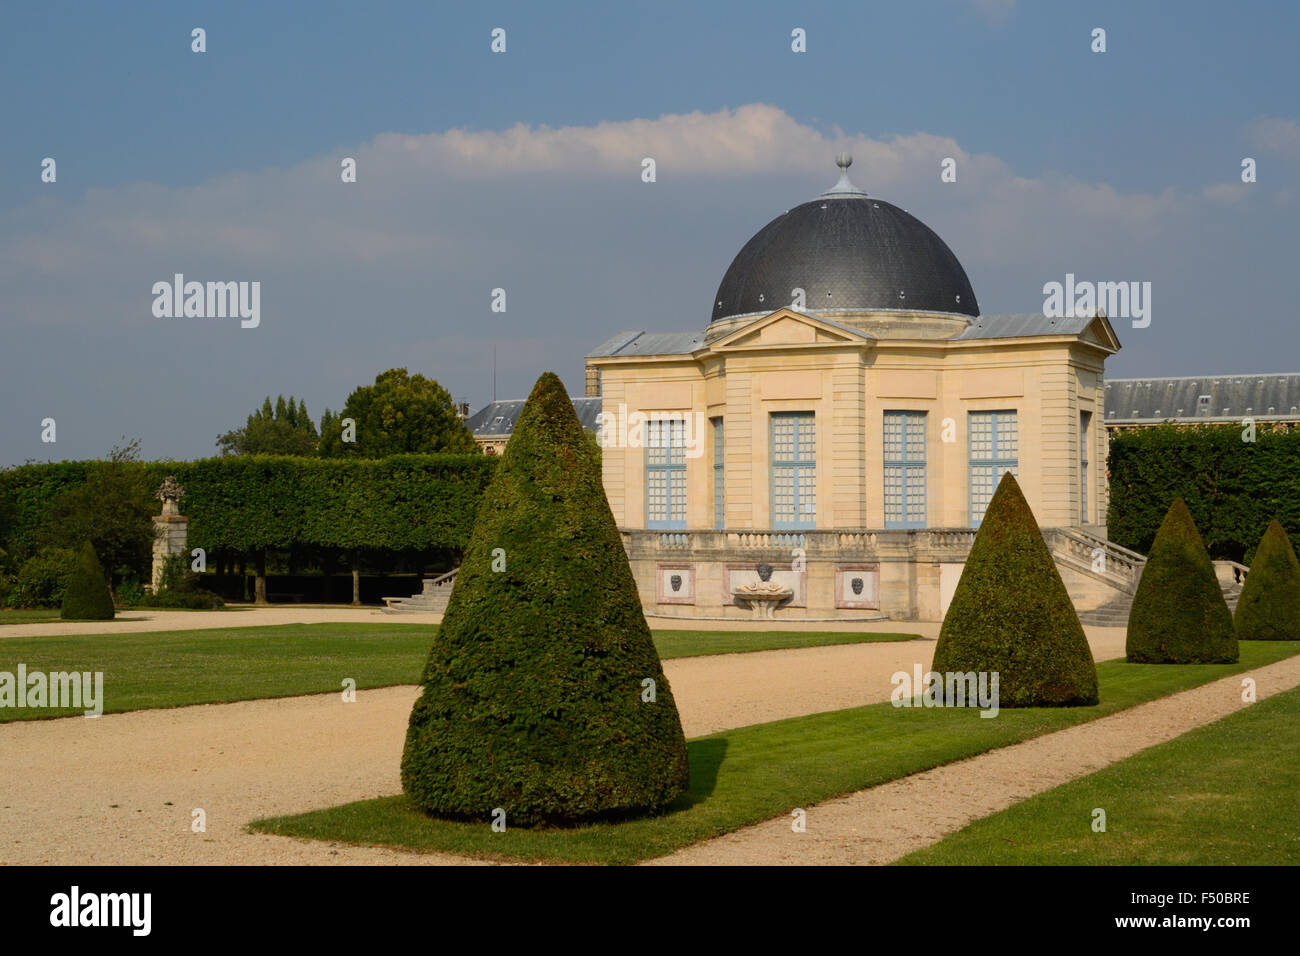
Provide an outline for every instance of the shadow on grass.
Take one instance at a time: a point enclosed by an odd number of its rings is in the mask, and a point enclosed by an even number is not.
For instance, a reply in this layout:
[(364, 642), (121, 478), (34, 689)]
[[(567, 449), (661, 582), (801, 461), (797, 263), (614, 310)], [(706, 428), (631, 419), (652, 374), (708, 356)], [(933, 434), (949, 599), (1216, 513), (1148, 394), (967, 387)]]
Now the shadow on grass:
[(665, 808), (665, 814), (685, 810), (708, 799), (713, 793), (717, 783), (718, 773), (727, 753), (727, 739), (719, 737), (712, 737), (687, 742), (690, 779), (688, 789), (678, 798)]

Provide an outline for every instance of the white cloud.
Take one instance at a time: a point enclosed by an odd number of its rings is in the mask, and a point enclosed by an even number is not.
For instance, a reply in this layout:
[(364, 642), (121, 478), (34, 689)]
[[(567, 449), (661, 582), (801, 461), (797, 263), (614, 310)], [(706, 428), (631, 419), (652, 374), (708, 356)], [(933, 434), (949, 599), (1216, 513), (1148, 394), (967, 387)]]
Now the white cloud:
[(1254, 148), (1279, 155), (1290, 160), (1300, 161), (1300, 124), (1293, 120), (1275, 117), (1259, 117), (1248, 124), (1246, 128), (1247, 139)]
[[(78, 418), (88, 435), (117, 435), (134, 426), (164, 454), (210, 453), (212, 436), (247, 414), (250, 395), (306, 393), (316, 413), (391, 364), (407, 364), (480, 403), (491, 392), (491, 344), (499, 344), (500, 395), (523, 395), (542, 368), (554, 368), (580, 391), (583, 354), (623, 327), (700, 329), (729, 258), (762, 223), (835, 182), (834, 153), (846, 149), (856, 157), (850, 175), (863, 188), (912, 212), (937, 231), (965, 264), (985, 312), (1020, 311), (1041, 305), (1041, 284), (1070, 272), (1091, 279), (1163, 278), (1157, 331), (1130, 344), (1168, 361), (1178, 343), (1144, 346), (1202, 299), (1198, 282), (1221, 283), (1278, 244), (1244, 218), (1222, 214), (1240, 190), (1221, 182), (1198, 189), (1133, 192), (1056, 173), (1024, 175), (1011, 158), (969, 151), (952, 138), (921, 130), (876, 137), (808, 125), (770, 104), (565, 127), (517, 125), (502, 131), (451, 130), (420, 135), (385, 133), (287, 168), (240, 171), (182, 188), (140, 183), (30, 204), (0, 216), (0, 275), (8, 324), (30, 333), (7, 342), (0, 377), (27, 404), (0, 423), (0, 442), (16, 461), (32, 453), (24, 425), (85, 384)], [(257, 330), (152, 319), (150, 285), (179, 271), (194, 280), (262, 280), (263, 325)], [(97, 385), (101, 361), (125, 383), (146, 381), (167, 398), (168, 420), (156, 421), (156, 401)], [(1260, 142), (1288, 148), (1296, 124), (1271, 120), (1252, 127)], [(508, 287), (509, 313), (488, 313), (489, 291)], [(340, 158), (357, 158), (358, 183), (340, 182)], [(643, 156), (657, 159), (658, 183), (639, 181)], [(957, 163), (957, 183), (940, 182), (940, 162), (951, 156)], [(97, 454), (99, 445), (67, 453)]]
[[(806, 176), (823, 188), (834, 182), (833, 154), (848, 149), (856, 159), (850, 176), (862, 187), (897, 202), (945, 203), (1022, 235), (1034, 222), (1056, 217), (1149, 233), (1187, 197), (1123, 193), (1106, 184), (1090, 184), (1060, 176), (1035, 179), (1017, 176), (1003, 159), (987, 154), (970, 154), (952, 138), (919, 131), (876, 139), (834, 129), (824, 133), (765, 103), (731, 109), (563, 127), (516, 125), (504, 131), (451, 130), (420, 135), (384, 133), (365, 144), (309, 160), (293, 168), (234, 173), (189, 187), (167, 188), (151, 184), (92, 190), (51, 217), (23, 216), (24, 226), (0, 236), (9, 269), (0, 266), (0, 275), (59, 275), (105, 267), (129, 255), (150, 262), (180, 256), (306, 268), (337, 267), (359, 261), (397, 266), (436, 258), (450, 266), (508, 258), (512, 229), (502, 229), (502, 211), (482, 204), (483, 197), (510, 196), (518, 204), (546, 204), (544, 192), (562, 188), (596, 191), (639, 182), (642, 157), (655, 157), (659, 188), (740, 178)], [(339, 182), (339, 159), (345, 155), (357, 158), (359, 184)], [(958, 184), (939, 184), (939, 163), (949, 156), (957, 161)], [(1267, 127), (1274, 140), (1281, 135), (1276, 125)]]
[(1201, 194), (1207, 201), (1229, 205), (1240, 203), (1248, 198), (1249, 192), (1252, 186), (1241, 181), (1210, 184), (1202, 188)]

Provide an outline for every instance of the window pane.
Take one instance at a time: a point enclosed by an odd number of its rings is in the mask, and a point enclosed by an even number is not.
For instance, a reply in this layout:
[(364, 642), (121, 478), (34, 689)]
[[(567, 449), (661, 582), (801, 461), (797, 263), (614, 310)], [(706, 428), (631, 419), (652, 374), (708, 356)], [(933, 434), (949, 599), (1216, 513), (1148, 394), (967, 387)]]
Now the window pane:
[(925, 445), (926, 413), (917, 411), (885, 411), (884, 416), (884, 517), (886, 528), (925, 527), (925, 471), (926, 449)]
[(884, 469), (884, 517), (887, 524), (901, 523), (904, 519), (903, 508), (903, 470), (901, 466), (893, 465), (887, 465)]
[(723, 418), (716, 418), (712, 420), (714, 441), (713, 451), (714, 459), (714, 482), (713, 486), (714, 502), (714, 520), (716, 529), (721, 529), (725, 526), (724, 443)]
[(772, 512), (774, 527), (809, 527), (815, 525), (816, 505), (815, 482), (815, 415), (810, 412), (774, 413), (771, 420), (772, 438), (772, 487), (773, 491)]
[(923, 465), (909, 465), (904, 468), (906, 477), (904, 484), (906, 501), (905, 518), (907, 524), (914, 527), (924, 527), (926, 518), (925, 509), (925, 470)]
[(684, 527), (686, 515), (685, 498), (685, 419), (673, 420), (657, 419), (646, 422), (646, 513), (648, 525), (652, 527)]
[(900, 414), (892, 412), (886, 412), (884, 418), (884, 456), (886, 460), (897, 460), (902, 458), (903, 438), (903, 422)]

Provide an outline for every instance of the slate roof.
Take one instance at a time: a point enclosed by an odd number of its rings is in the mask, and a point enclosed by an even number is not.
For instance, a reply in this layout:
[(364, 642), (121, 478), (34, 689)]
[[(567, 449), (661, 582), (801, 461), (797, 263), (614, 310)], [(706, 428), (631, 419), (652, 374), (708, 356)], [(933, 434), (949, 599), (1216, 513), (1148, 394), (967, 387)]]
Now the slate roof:
[[(1093, 317), (1066, 317), (1051, 319), (1038, 313), (981, 316), (972, 320), (972, 324), (960, 333), (951, 337), (950, 341), (1053, 335), (1078, 335), (1088, 326)], [(704, 346), (706, 332), (649, 333), (637, 330), (626, 330), (614, 335), (588, 354), (588, 358), (617, 356), (690, 354)], [(791, 310), (811, 317), (858, 337), (874, 339), (870, 334), (835, 321), (829, 317), (804, 310)]]
[(791, 302), (791, 289), (805, 289), (807, 309), (819, 313), (831, 310), (864, 311), (919, 311), (979, 315), (978, 303), (965, 271), (952, 251), (934, 231), (904, 210), (881, 199), (856, 195), (824, 196), (791, 209), (767, 224), (744, 245), (725, 273), (714, 298), (711, 322), (742, 315), (765, 314)]
[(705, 332), (683, 332), (651, 333), (635, 330), (621, 332), (607, 340), (586, 356), (597, 357), (643, 355), (665, 355), (688, 354), (704, 346)]
[(966, 340), (1051, 335), (1079, 335), (1093, 320), (1093, 316), (1080, 317), (1070, 316), (1049, 319), (1041, 313), (1029, 313), (980, 316), (966, 329), (950, 340)]
[[(465, 422), (476, 438), (496, 438), (509, 436), (524, 405), (525, 400), (503, 400), (490, 403), (470, 416)], [(583, 429), (597, 430), (596, 417), (601, 410), (601, 397), (570, 397)]]
[(1300, 373), (1262, 375), (1228, 375), (1133, 379), (1106, 379), (1106, 423), (1151, 423), (1170, 419), (1194, 421), (1239, 421), (1247, 416), (1257, 419), (1300, 419)]

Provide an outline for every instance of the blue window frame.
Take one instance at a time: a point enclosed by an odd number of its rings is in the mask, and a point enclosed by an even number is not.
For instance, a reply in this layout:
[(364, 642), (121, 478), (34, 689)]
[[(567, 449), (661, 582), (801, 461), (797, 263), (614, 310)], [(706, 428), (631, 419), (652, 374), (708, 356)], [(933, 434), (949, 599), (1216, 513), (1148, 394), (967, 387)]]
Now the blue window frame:
[(978, 526), (1003, 474), (1008, 472), (1018, 477), (1018, 434), (1017, 413), (1014, 409), (982, 412), (970, 412), (968, 418), (970, 473), (970, 521), (972, 528)]
[(651, 529), (686, 529), (685, 420), (674, 420), (651, 420), (646, 423), (646, 528)]
[(713, 504), (715, 529), (721, 530), (725, 528), (724, 440), (724, 423), (723, 418), (719, 417), (711, 420), (713, 427)]
[(771, 417), (772, 503), (772, 523), (774, 529), (814, 529), (816, 525), (815, 417), (813, 412), (793, 412), (789, 413), (773, 413)]
[(1087, 524), (1089, 520), (1088, 499), (1089, 436), (1092, 413), (1085, 411), (1080, 411), (1080, 471), (1081, 523)]
[(922, 528), (926, 526), (926, 413), (917, 411), (884, 411), (884, 519), (886, 528)]

